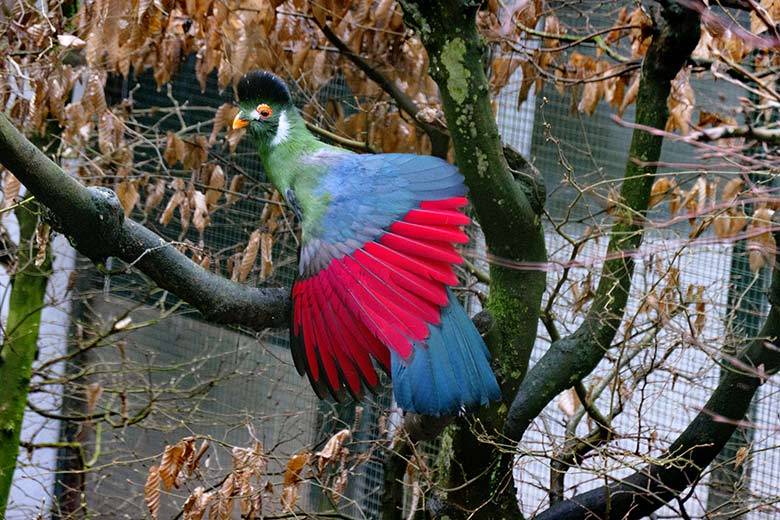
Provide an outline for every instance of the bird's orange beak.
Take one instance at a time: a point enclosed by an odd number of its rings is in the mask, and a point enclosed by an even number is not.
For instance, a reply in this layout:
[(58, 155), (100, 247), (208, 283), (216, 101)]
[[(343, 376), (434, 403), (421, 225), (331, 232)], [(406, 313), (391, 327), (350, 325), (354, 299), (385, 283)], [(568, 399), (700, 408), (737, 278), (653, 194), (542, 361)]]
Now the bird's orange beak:
[(241, 112), (239, 111), (235, 117), (232, 124), (232, 127), (234, 130), (246, 127), (249, 125), (249, 121), (245, 120), (246, 119), (241, 118)]

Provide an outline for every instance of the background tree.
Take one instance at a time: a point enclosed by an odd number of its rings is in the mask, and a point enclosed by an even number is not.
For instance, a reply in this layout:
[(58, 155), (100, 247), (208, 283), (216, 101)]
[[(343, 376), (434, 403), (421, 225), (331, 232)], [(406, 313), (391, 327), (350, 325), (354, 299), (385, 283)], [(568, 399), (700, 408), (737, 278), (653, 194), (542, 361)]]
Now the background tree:
[[(769, 313), (760, 333), (710, 337), (704, 325), (714, 299), (703, 286), (683, 285), (679, 258), (702, 242), (748, 241), (749, 264), (755, 273), (775, 261), (772, 216), (776, 201), (771, 175), (776, 159), (776, 25), (778, 4), (731, 1), (711, 8), (695, 0), (572, 8), (555, 2), (521, 1), (505, 6), (452, 1), (381, 2), (101, 2), (39, 6), (20, 2), (5, 4), (2, 101), (9, 119), (0, 117), (0, 147), (6, 186), (13, 186), (14, 176), (48, 209), (51, 225), (105, 271), (134, 269), (199, 310), (207, 320), (261, 330), (286, 325), (286, 290), (272, 287), (274, 271), (294, 260), (295, 230), (274, 193), (259, 197), (240, 168), (240, 132), (226, 130), (235, 109), (228, 102), (214, 111), (212, 121), (187, 124), (188, 112), (198, 110), (169, 90), (174, 108), (150, 115), (156, 119), (178, 118), (180, 130), (166, 132), (133, 106), (135, 91), (128, 89), (117, 103), (106, 101), (106, 82), (150, 70), (159, 88), (165, 88), (185, 58), (192, 56), (202, 89), (214, 72), (219, 89), (227, 89), (244, 71), (257, 67), (273, 70), (297, 84), (304, 113), (323, 138), (363, 151), (406, 151), (451, 156), (464, 174), (490, 260), (488, 273), (472, 265), (464, 275), (471, 290), (474, 280), (489, 284), (482, 319), (505, 401), (447, 426), (436, 467), (427, 465), (410, 438), (400, 435), (386, 452), (383, 516), (398, 519), (405, 472), (436, 514), (472, 513), (484, 518), (519, 517), (514, 484), (529, 485), (512, 470), (527, 457), (528, 430), (559, 394), (566, 432), (559, 445), (540, 454), (550, 464), (549, 507), (539, 518), (642, 517), (667, 503), (698, 480), (743, 419), (756, 390), (778, 369), (776, 285), (769, 287)], [(548, 128), (548, 144), (558, 149), (564, 176), (548, 191), (569, 190), (568, 210), (557, 216), (545, 210), (545, 188), (532, 162), (502, 145), (491, 100), (519, 69), (523, 75), (516, 101), (554, 88), (571, 95), (573, 113), (593, 114), (604, 100), (633, 132), (622, 179), (582, 174), (566, 160), (574, 152)], [(700, 348), (722, 367), (722, 379), (687, 428), (668, 437), (668, 445), (638, 449), (648, 433), (638, 426), (626, 434), (613, 425), (628, 403), (652, 407), (652, 398), (638, 391), (683, 348)], [(262, 472), (264, 455), (255, 447), (234, 456), (233, 469), (216, 490), (197, 488), (188, 496), (189, 512), (223, 507), (235, 496), (256, 497), (250, 475)], [(207, 239), (210, 226), (232, 203), (249, 198), (269, 200), (244, 245), (213, 251)], [(712, 77), (741, 89), (745, 97), (734, 114), (703, 111), (695, 124), (696, 92), (691, 76)], [(148, 475), (147, 501), (154, 512), (160, 485), (169, 489), (185, 462), (197, 460), (193, 440), (175, 442)], [(711, 173), (660, 163), (664, 141), (681, 141), (700, 153)], [(663, 248), (664, 258), (654, 264), (642, 242), (649, 230), (678, 229), (687, 219), (691, 228), (686, 238)], [(59, 122), (50, 161), (16, 132), (50, 133), (47, 121)], [(565, 476), (575, 466), (605, 483), (582, 494), (565, 486)], [(295, 490), (309, 456), (289, 458), (284, 489)], [(407, 417), (407, 431), (436, 435), (444, 426), (427, 418)], [(339, 82), (350, 94), (349, 103), (328, 101), (322, 86)], [(178, 225), (169, 246), (150, 227)], [(598, 251), (600, 269), (581, 270), (587, 250)], [(587, 378), (605, 358), (615, 366), (605, 376)], [(544, 230), (564, 244), (546, 253)], [(593, 463), (592, 453), (617, 462), (614, 468)], [(57, 164), (72, 165), (79, 180), (66, 176)], [(629, 455), (622, 440), (636, 440), (636, 454)], [(633, 104), (636, 114), (630, 123), (621, 118)], [(242, 282), (251, 277), (267, 283), (257, 288)], [(528, 371), (534, 347), (543, 353)], [(540, 317), (547, 337), (536, 337)], [(674, 505), (685, 516), (684, 498)], [(16, 436), (22, 417), (12, 419)]]

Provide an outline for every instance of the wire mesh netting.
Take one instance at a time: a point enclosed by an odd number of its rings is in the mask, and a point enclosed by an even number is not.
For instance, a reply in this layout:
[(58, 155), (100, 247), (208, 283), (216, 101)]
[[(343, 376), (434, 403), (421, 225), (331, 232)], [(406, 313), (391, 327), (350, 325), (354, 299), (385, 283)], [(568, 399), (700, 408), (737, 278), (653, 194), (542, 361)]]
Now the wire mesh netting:
[[(321, 472), (312, 470), (297, 493), (297, 512), (338, 510), (355, 518), (378, 518), (383, 487), (382, 460), (393, 413), (388, 388), (358, 403), (320, 402), (291, 364), (286, 333), (260, 333), (206, 324), (186, 305), (119, 263), (109, 262), (98, 272), (79, 260), (65, 364), (42, 371), (46, 376), (32, 390), (57, 396), (63, 372), (70, 381), (62, 411), (57, 400), (44, 404), (53, 420), (71, 417), (61, 435), (54, 514), (86, 508), (91, 517), (145, 516), (147, 477), (166, 447), (192, 435), (211, 443), (195, 475), (164, 491), (160, 517), (175, 517), (197, 485), (211, 492), (222, 486), (234, 462), (234, 449), (261, 442), (267, 459), (266, 512), (280, 512), (292, 479), (289, 465), (299, 453), (317, 453), (338, 430), (350, 429), (349, 453)], [(521, 507), (527, 515), (544, 509), (552, 498), (569, 497), (624, 476), (657, 459), (701, 411), (722, 376), (721, 361), (755, 337), (765, 311), (766, 269), (751, 269), (745, 241), (721, 240), (708, 228), (699, 230), (687, 207), (674, 214), (669, 197), (648, 212), (645, 243), (632, 255), (636, 265), (627, 310), (613, 347), (583, 385), (594, 406), (611, 417), (609, 442), (594, 441), (585, 454), (560, 468), (574, 441), (587, 439), (596, 426), (570, 390), (545, 409), (522, 441), (514, 472)], [(234, 100), (232, 91), (220, 92), (213, 73), (202, 90), (195, 78), (193, 56), (165, 88), (158, 90), (152, 73), (114, 82), (109, 92), (115, 103), (127, 98), (134, 115), (126, 130), (135, 137), (133, 161), (145, 205), (136, 206), (132, 216), (169, 240), (184, 253), (216, 273), (251, 285), (290, 286), (294, 277), (299, 236), (293, 216), (272, 193), (248, 139), (232, 144), (219, 130), (207, 151), (193, 136), (209, 134), (219, 107)], [(545, 230), (549, 255), (546, 306), (559, 335), (574, 333), (589, 309), (615, 221), (616, 193), (625, 170), (635, 112), (630, 106), (618, 119), (603, 103), (588, 117), (577, 110), (581, 87), (558, 90), (547, 82), (519, 103), (523, 70), (519, 68), (496, 97), (497, 119), (504, 142), (526, 155), (542, 173), (547, 187)], [(659, 512), (658, 517), (776, 517), (780, 477), (777, 445), (776, 382), (763, 387), (723, 456), (704, 473), (703, 484)], [(696, 155), (687, 144), (667, 139), (657, 177), (670, 177), (687, 193), (700, 183), (721, 185), (740, 174), (725, 161)], [(299, 106), (314, 99), (308, 119), (329, 129), (373, 101), (354, 97), (338, 73), (316, 92), (293, 88)], [(699, 113), (739, 105), (739, 91), (704, 78), (693, 77)], [(226, 179), (204, 229), (193, 222), (190, 190), (211, 190), (216, 164)], [(117, 170), (107, 175), (83, 163), (75, 169), (88, 181), (115, 187), (125, 181)], [(207, 167), (190, 167), (162, 155), (178, 142), (188, 153), (204, 153)], [(541, 325), (532, 361), (538, 361), (551, 343), (551, 329)], [(471, 245), (463, 252), (480, 268), (488, 268), (485, 248)], [(616, 6), (601, 1), (594, 19), (612, 20)], [(258, 257), (247, 253), (253, 237), (269, 237)], [(20, 519), (43, 509), (34, 501), (17, 510)], [(407, 474), (409, 508), (419, 491)], [(409, 150), (427, 152), (430, 144), (419, 139)], [(577, 16), (568, 17), (563, 6), (561, 19), (577, 26)], [(715, 198), (702, 187), (705, 206)], [(584, 46), (579, 51), (595, 55), (597, 48)], [(428, 461), (436, 459), (436, 446), (428, 450)], [(467, 289), (484, 290), (468, 278)], [(391, 103), (382, 112), (399, 114)]]
[[(351, 429), (350, 458), (336, 461), (319, 474), (309, 475), (297, 492), (296, 511), (325, 510), (336, 508), (356, 518), (375, 518), (381, 489), (381, 454), (370, 441), (387, 434), (379, 431), (390, 404), (387, 388), (357, 404), (320, 401), (292, 364), (285, 331), (262, 333), (204, 324), (188, 306), (113, 260), (105, 266), (111, 275), (95, 270), (81, 259), (75, 269), (79, 276), (73, 294), (75, 305), (65, 372), (70, 380), (62, 413), (65, 418), (107, 414), (109, 428), (82, 421), (64, 423), (63, 440), (82, 443), (89, 459), (67, 447), (59, 450), (57, 484), (52, 502), (55, 517), (83, 509), (93, 517), (143, 517), (147, 509), (144, 489), (151, 466), (160, 464), (163, 449), (191, 436), (211, 443), (194, 476), (166, 491), (161, 502), (160, 517), (174, 517), (197, 485), (212, 491), (235, 465), (232, 450), (261, 442), (268, 461), (265, 512), (281, 511), (288, 462), (299, 453), (317, 453), (337, 430)], [(203, 233), (190, 223), (190, 208), (179, 205), (167, 219), (162, 217), (184, 180), (205, 191), (208, 181), (182, 163), (160, 159), (171, 131), (179, 135), (189, 147), (190, 134), (209, 133), (217, 107), (233, 101), (233, 91), (219, 92), (213, 74), (203, 92), (195, 80), (191, 58), (165, 91), (156, 90), (151, 73), (114, 82), (108, 94), (116, 100), (129, 99), (137, 117), (128, 128), (143, 136), (135, 147), (134, 163), (144, 177), (140, 187), (150, 193), (160, 183), (164, 187), (159, 208), (137, 207), (133, 216), (193, 258), (209, 259), (208, 268), (234, 280), (252, 233), (256, 230), (273, 233), (272, 274), (264, 273), (260, 260), (251, 263), (241, 282), (271, 286), (290, 286), (296, 269), (298, 232), (291, 216), (283, 212), (274, 223), (265, 218), (267, 204), (278, 207), (248, 138), (230, 155), (227, 141), (210, 149), (208, 161), (223, 168), (227, 186)], [(335, 80), (318, 93), (330, 103), (345, 99), (343, 82)], [(28, 507), (8, 509), (21, 518), (41, 508), (40, 499)], [(231, 192), (233, 178), (244, 177), (243, 187)], [(88, 179), (113, 185), (112, 177)], [(348, 477), (338, 484), (335, 479), (348, 471)], [(110, 475), (99, 469), (111, 467)]]
[[(628, 307), (614, 347), (585, 382), (588, 395), (599, 409), (613, 415), (614, 438), (607, 444), (598, 444), (566, 473), (564, 498), (601, 486), (655, 461), (701, 411), (721, 378), (720, 360), (744, 347), (757, 333), (765, 312), (768, 283), (765, 269), (757, 271), (748, 265), (745, 241), (722, 241), (710, 230), (697, 236), (691, 215), (671, 215), (669, 204), (661, 203), (648, 213), (649, 232), (634, 258), (636, 265)], [(550, 260), (545, 307), (562, 275), (567, 279), (549, 308), (561, 335), (571, 334), (581, 324), (607, 254), (607, 232), (615, 222), (611, 206), (624, 173), (631, 136), (632, 107), (618, 119), (604, 103), (589, 117), (576, 110), (580, 89), (558, 90), (548, 82), (518, 107), (517, 94), (522, 87), (522, 71), (516, 74), (500, 95), (498, 112), (504, 139), (529, 144), (530, 158), (546, 179), (547, 195), (546, 239)], [(758, 394), (748, 416), (721, 457), (704, 474), (701, 485), (657, 513), (659, 518), (698, 517), (729, 518), (746, 513), (748, 518), (769, 518), (777, 515), (777, 446), (773, 439), (777, 415), (772, 411), (776, 389), (769, 383)], [(579, 410), (577, 397), (568, 391), (546, 408), (522, 441), (515, 473), (522, 510), (529, 515), (546, 508), (560, 476), (552, 466), (572, 450), (572, 439), (587, 443), (596, 425)], [(704, 176), (722, 185), (742, 173), (725, 162), (700, 157), (689, 145), (666, 139), (657, 177), (669, 176), (686, 190)], [(697, 109), (703, 113), (737, 105), (738, 90), (702, 77), (694, 79)], [(550, 343), (550, 333), (541, 324), (532, 363), (539, 359)], [(659, 301), (672, 291), (682, 296), (670, 307)], [(769, 178), (760, 176), (755, 182), (766, 183)], [(697, 311), (692, 300), (702, 302)]]

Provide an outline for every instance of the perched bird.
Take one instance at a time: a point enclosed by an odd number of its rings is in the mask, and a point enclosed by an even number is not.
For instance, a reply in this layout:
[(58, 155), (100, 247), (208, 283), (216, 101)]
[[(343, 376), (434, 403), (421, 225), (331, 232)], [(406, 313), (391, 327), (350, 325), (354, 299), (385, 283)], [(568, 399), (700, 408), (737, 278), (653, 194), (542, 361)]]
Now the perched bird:
[(372, 359), (391, 374), (396, 402), (405, 411), (437, 416), (474, 408), (500, 398), (500, 391), (490, 365), (486, 345), (449, 287), (458, 283), (452, 265), (463, 262), (452, 243), (465, 243), (469, 240), (460, 227), (471, 222), (460, 210), (467, 202), (463, 177), (455, 167), (438, 158), (408, 154), (358, 154), (320, 142), (309, 132), (292, 101), (288, 86), (271, 72), (254, 71), (242, 76), (237, 86), (240, 109), (233, 122), (233, 129), (246, 127), (258, 150), (266, 175), (296, 213), (303, 226), (298, 275), (292, 289), (291, 351), (299, 374), (306, 373), (318, 397), (325, 398), (328, 392), (340, 401), (347, 392), (360, 399), (364, 385), (373, 391), (380, 383)]

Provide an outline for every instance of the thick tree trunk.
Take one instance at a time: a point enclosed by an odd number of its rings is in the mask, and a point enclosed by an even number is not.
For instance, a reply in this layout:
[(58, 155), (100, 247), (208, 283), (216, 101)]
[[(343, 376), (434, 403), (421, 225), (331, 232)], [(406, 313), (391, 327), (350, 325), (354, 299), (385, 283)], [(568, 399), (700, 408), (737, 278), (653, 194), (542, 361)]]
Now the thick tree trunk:
[[(457, 166), (465, 176), (476, 215), (484, 234), (489, 254), (515, 265), (544, 263), (546, 259), (539, 204), (528, 195), (543, 191), (531, 185), (538, 180), (532, 175), (514, 175), (506, 159), (490, 101), (485, 69), (486, 47), (476, 28), (477, 4), (451, 0), (433, 1), (401, 1), (406, 25), (416, 30), (425, 46), (429, 56), (431, 75), (439, 86), (445, 115), (453, 144)], [(501, 432), (507, 407), (525, 374), (535, 340), (541, 299), (546, 283), (545, 272), (506, 267), (506, 263), (490, 265), (490, 293), (486, 308), (492, 316), (492, 326), (486, 338), (494, 359), (493, 363), (504, 395), (504, 402), (478, 413), (476, 430), (483, 428), (489, 433)], [(517, 515), (517, 506), (508, 457), (503, 457), (497, 446), (478, 440), (472, 419), (459, 419), (448, 432), (452, 442), (452, 456), (448, 487), (458, 489), (458, 493), (450, 493), (449, 500), (467, 511), (476, 511), (474, 518), (496, 519)]]

